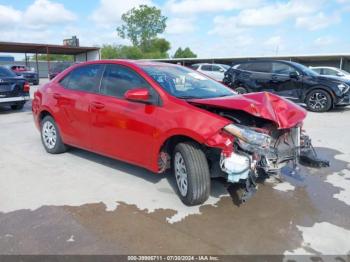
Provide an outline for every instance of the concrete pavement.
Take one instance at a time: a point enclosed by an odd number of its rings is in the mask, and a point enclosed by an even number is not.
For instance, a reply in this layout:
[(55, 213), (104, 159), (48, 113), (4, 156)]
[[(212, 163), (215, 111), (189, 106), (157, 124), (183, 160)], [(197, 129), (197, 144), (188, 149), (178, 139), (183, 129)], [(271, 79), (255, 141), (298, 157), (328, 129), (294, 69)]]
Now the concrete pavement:
[(41, 144), (40, 136), (34, 125), (29, 103), (23, 111), (13, 111), (0, 107), (0, 254), (305, 254), (345, 254), (350, 252), (350, 153), (350, 107), (318, 115), (310, 112), (304, 127), (312, 138), (322, 157), (331, 160), (331, 167), (320, 170), (301, 168), (299, 177), (284, 176), (282, 181), (271, 179), (260, 185), (257, 194), (244, 205), (238, 206), (233, 188), (228, 189), (223, 180), (213, 180), (211, 197), (204, 205), (197, 207), (185, 207), (175, 193), (175, 181), (171, 175), (156, 175), (137, 167), (79, 149), (73, 149), (62, 155), (48, 155)]

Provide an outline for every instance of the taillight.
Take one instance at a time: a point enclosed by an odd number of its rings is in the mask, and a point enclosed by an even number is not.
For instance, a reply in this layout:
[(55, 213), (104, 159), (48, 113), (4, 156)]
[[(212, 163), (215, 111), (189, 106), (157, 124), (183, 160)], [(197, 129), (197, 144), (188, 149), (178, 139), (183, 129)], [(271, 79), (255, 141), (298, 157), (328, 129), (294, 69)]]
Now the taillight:
[(26, 82), (23, 87), (23, 91), (25, 92), (29, 92), (30, 90), (30, 84)]

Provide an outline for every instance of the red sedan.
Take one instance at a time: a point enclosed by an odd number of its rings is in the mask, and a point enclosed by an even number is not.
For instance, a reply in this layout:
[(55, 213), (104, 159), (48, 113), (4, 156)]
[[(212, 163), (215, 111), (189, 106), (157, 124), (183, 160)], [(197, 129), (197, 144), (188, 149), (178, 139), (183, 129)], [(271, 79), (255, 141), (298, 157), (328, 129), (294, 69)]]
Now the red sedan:
[(258, 176), (276, 174), (289, 162), (296, 162), (301, 158), (318, 163), (316, 157), (310, 157), (309, 137), (301, 133), (302, 122), (306, 115), (305, 110), (289, 101), (269, 93), (255, 93), (244, 95), (238, 95), (223, 85), (195, 71), (181, 66), (163, 63), (122, 60), (101, 60), (76, 65), (59, 74), (55, 79), (42, 87), (36, 92), (32, 105), (35, 122), (41, 133), (42, 142), (47, 152), (54, 154), (65, 152), (69, 146), (81, 148), (143, 167), (155, 173), (162, 173), (172, 167), (178, 187), (178, 193), (182, 201), (189, 206), (204, 203), (210, 194), (210, 179), (214, 177), (225, 177), (230, 183), (241, 183), (245, 186), (242, 201), (246, 200), (256, 188), (256, 180)]

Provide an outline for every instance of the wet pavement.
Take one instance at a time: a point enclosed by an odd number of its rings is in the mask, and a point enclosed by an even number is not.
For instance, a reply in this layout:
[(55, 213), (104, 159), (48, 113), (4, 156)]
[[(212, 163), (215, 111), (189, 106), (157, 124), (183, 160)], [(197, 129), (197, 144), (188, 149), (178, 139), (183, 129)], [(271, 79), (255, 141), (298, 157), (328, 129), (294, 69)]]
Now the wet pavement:
[(211, 196), (205, 204), (199, 207), (185, 207), (174, 192), (175, 182), (170, 174), (158, 175), (122, 162), (74, 148), (62, 155), (50, 155), (45, 152), (40, 141), (39, 133), (34, 126), (28, 104), (24, 110), (15, 112), (0, 108), (0, 254), (227, 254), (350, 254), (350, 138), (348, 134), (350, 127), (350, 108), (322, 114), (309, 114), (304, 126), (313, 139), (321, 158), (329, 159), (332, 167), (321, 169), (300, 168), (298, 176), (283, 175), (280, 179), (270, 179), (260, 184), (257, 194), (245, 204), (241, 206), (237, 199), (235, 188), (228, 188), (223, 180), (213, 180)]

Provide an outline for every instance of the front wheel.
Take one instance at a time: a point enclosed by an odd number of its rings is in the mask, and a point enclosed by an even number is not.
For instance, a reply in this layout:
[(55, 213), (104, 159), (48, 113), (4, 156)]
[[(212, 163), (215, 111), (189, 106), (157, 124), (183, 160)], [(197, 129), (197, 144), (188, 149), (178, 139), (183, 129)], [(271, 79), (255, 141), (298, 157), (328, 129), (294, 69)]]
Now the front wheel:
[(41, 122), (41, 137), (42, 143), (45, 149), (48, 153), (55, 154), (63, 153), (63, 152), (67, 151), (67, 147), (66, 146), (63, 142), (58, 128), (57, 125), (54, 120), (51, 116), (46, 116)]
[(173, 155), (173, 169), (177, 185), (178, 192), (179, 196), (183, 203), (189, 206), (198, 205), (204, 203), (208, 199), (210, 191), (210, 174), (208, 164), (206, 157), (204, 153), (198, 144), (190, 142), (184, 143), (179, 143), (175, 148)]
[(321, 89), (317, 89), (312, 91), (307, 95), (306, 99), (306, 103), (307, 107), (310, 111), (317, 112), (325, 112), (330, 110), (332, 106), (332, 99), (330, 95), (327, 91)]

